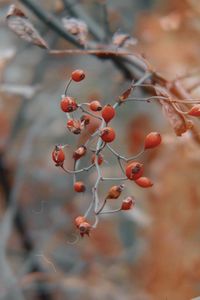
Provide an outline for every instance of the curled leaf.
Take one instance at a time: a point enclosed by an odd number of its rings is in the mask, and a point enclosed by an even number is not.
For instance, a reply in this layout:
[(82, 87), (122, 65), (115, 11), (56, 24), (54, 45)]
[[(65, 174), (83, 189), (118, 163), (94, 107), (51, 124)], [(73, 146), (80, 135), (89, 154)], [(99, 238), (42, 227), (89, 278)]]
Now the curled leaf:
[(16, 5), (11, 5), (9, 8), (6, 18), (7, 20), (8, 27), (14, 32), (21, 38), (29, 42), (42, 48), (48, 49), (48, 46), (45, 40), (43, 39), (35, 28), (25, 15), (22, 10), (16, 7), (14, 6)]
[(173, 128), (177, 136), (181, 136), (184, 133), (189, 129), (191, 129), (193, 125), (191, 121), (186, 119), (186, 117), (180, 113), (175, 110), (175, 109), (170, 102), (167, 102), (160, 100), (160, 102), (162, 105), (163, 111), (168, 120), (170, 124)]
[(81, 20), (74, 18), (63, 18), (62, 21), (64, 27), (68, 32), (77, 37), (78, 41), (82, 44), (84, 45), (87, 40), (88, 30), (87, 24)]
[(119, 101), (120, 103), (123, 102), (128, 98), (131, 93), (133, 89), (133, 86), (134, 82), (133, 80), (131, 84), (128, 88), (128, 89), (125, 90), (119, 97)]
[(113, 35), (112, 41), (113, 45), (117, 46), (118, 47), (124, 47), (133, 46), (137, 44), (137, 39), (134, 38), (129, 35), (130, 34), (117, 32)]
[[(193, 127), (193, 123), (189, 120), (188, 120), (184, 114), (177, 110), (173, 103), (174, 102), (166, 101), (160, 99), (160, 101), (159, 101), (162, 106), (162, 109), (164, 114), (167, 118), (170, 124), (174, 130), (177, 136), (180, 136), (187, 131), (187, 130), (192, 128)], [(159, 85), (157, 85), (156, 88), (156, 93), (159, 97), (160, 96), (168, 97), (170, 101), (171, 98), (171, 95), (169, 94), (165, 88), (163, 88)]]

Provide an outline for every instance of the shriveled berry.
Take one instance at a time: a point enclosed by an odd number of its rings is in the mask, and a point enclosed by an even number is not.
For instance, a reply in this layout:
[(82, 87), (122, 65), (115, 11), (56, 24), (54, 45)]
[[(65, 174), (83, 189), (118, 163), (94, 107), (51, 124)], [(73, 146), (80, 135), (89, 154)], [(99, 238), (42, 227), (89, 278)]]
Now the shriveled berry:
[(200, 104), (196, 104), (198, 105), (194, 105), (190, 110), (188, 113), (188, 115), (198, 117), (200, 116)]
[(138, 162), (135, 161), (127, 165), (125, 172), (126, 172), (126, 176), (131, 180), (135, 180), (142, 176), (144, 171), (143, 164), (142, 164)]
[(158, 146), (159, 144), (160, 146), (161, 141), (162, 141), (160, 133), (156, 132), (152, 132), (148, 134), (145, 139), (145, 143), (144, 148), (147, 149), (153, 148)]
[(80, 181), (78, 181), (74, 183), (74, 190), (77, 192), (84, 192), (86, 188), (85, 187), (84, 183)]
[(123, 191), (124, 187), (124, 185), (116, 185), (114, 186), (113, 186), (110, 188), (106, 197), (106, 199), (116, 199), (120, 196), (122, 191)]
[(102, 107), (99, 101), (95, 100), (91, 102), (90, 101), (89, 108), (93, 111), (101, 111), (102, 109)]
[(69, 131), (75, 134), (80, 134), (81, 132), (81, 124), (80, 120), (75, 120), (71, 119), (67, 121), (67, 127)]
[(76, 81), (74, 82), (79, 82), (83, 80), (85, 77), (85, 72), (83, 70), (79, 69), (75, 70), (74, 70), (71, 75), (72, 80)]
[(135, 202), (134, 198), (130, 196), (126, 198), (125, 198), (122, 203), (121, 206), (121, 210), (129, 210), (134, 206)]
[(56, 144), (55, 148), (52, 153), (52, 158), (53, 160), (56, 164), (56, 166), (62, 166), (65, 159), (65, 155), (63, 150), (62, 147), (63, 146), (57, 145)]
[(80, 216), (76, 217), (74, 222), (77, 228), (79, 228), (80, 224), (85, 222), (86, 220), (87, 219), (83, 216)]
[(108, 104), (104, 106), (102, 110), (102, 116), (106, 123), (107, 123), (113, 119), (115, 115), (115, 109), (109, 104)]
[(83, 145), (81, 146), (76, 150), (74, 151), (73, 156), (74, 159), (77, 160), (79, 159), (86, 154), (87, 148)]
[(105, 142), (108, 143), (112, 142), (115, 138), (116, 137), (114, 129), (110, 127), (106, 127), (102, 129), (100, 135), (101, 139)]
[[(100, 165), (101, 165), (103, 161), (103, 156), (100, 154), (98, 154), (97, 162), (99, 166)], [(96, 155), (94, 154), (92, 157), (92, 164), (96, 163), (95, 162)]]
[(153, 185), (153, 184), (149, 178), (145, 177), (142, 177), (138, 178), (136, 181), (135, 179), (136, 184), (140, 186), (141, 187), (145, 188), (152, 187)]
[(90, 122), (91, 119), (90, 116), (85, 114), (86, 115), (82, 115), (80, 121), (81, 119), (81, 123), (85, 125), (83, 126), (87, 126)]
[(75, 99), (69, 96), (64, 96), (66, 97), (63, 97), (61, 101), (60, 106), (63, 112), (69, 113), (75, 111), (78, 107), (78, 106)]
[(91, 230), (91, 226), (88, 222), (84, 222), (79, 225), (79, 229), (81, 237), (83, 237), (85, 234), (89, 236), (90, 230)]

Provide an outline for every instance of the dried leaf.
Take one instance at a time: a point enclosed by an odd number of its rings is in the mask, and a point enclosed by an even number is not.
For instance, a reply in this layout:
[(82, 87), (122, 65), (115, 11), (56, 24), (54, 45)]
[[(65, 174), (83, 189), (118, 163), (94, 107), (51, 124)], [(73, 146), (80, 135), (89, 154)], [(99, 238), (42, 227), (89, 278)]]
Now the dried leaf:
[(132, 82), (130, 87), (122, 93), (119, 97), (119, 102), (123, 102), (124, 101), (128, 98), (131, 93), (133, 89), (133, 86), (134, 82)]
[(191, 129), (192, 125), (193, 125), (191, 121), (186, 119), (185, 116), (177, 112), (174, 108), (170, 102), (165, 102), (167, 101), (160, 100), (160, 102), (162, 105), (163, 111), (168, 120), (170, 124), (173, 128), (177, 136), (181, 136), (184, 133), (189, 129)]
[(25, 40), (38, 46), (42, 48), (48, 49), (48, 46), (46, 42), (40, 35), (22, 11), (18, 8), (13, 5), (12, 4), (9, 8), (6, 18), (7, 18), (7, 21), (8, 27), (20, 37)]
[(77, 37), (77, 38), (81, 44), (85, 44), (86, 40), (87, 42), (88, 29), (87, 24), (81, 20), (74, 18), (63, 18), (62, 21), (64, 27), (68, 32)]
[(116, 32), (113, 36), (112, 41), (113, 44), (119, 47), (124, 47), (133, 46), (137, 44), (137, 39), (134, 38), (129, 35), (130, 34)]
[[(166, 116), (170, 124), (174, 130), (177, 136), (180, 136), (184, 133), (189, 129), (190, 129), (193, 127), (193, 123), (185, 117), (185, 115), (177, 111), (173, 105), (173, 103), (167, 102), (163, 100), (160, 100), (160, 104), (161, 103), (164, 115)], [(167, 91), (163, 88), (161, 86), (157, 85), (156, 88), (156, 94), (159, 96), (169, 97), (169, 99), (171, 98)]]

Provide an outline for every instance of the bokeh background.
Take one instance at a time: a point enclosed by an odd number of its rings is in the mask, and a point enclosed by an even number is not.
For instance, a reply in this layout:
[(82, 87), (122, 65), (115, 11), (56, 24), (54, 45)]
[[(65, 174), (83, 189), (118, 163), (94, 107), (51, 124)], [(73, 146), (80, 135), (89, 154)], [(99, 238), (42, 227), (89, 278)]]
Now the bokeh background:
[[(88, 237), (80, 239), (73, 223), (74, 217), (84, 213), (91, 200), (90, 189), (94, 182), (96, 174), (92, 173), (79, 179), (87, 180), (87, 192), (77, 196), (72, 189), (72, 178), (55, 167), (51, 159), (51, 153), (55, 144), (76, 143), (75, 139), (66, 130), (66, 119), (59, 107), (60, 99), (71, 71), (77, 68), (85, 69), (86, 79), (79, 84), (73, 84), (69, 91), (82, 103), (97, 97), (103, 103), (114, 103), (115, 99), (131, 83), (125, 77), (123, 72), (109, 59), (102, 60), (94, 56), (84, 55), (50, 55), (44, 50), (22, 40), (9, 29), (5, 20), (9, 5), (14, 4), (21, 8), (48, 43), (52, 49), (70, 49), (74, 47), (37, 18), (21, 1), (12, 1), (0, 0), (0, 7), (0, 264), (0, 299), (5, 300), (41, 299), (52, 300), (70, 299), (75, 300), (103, 299), (108, 300), (188, 300), (200, 296), (200, 150), (200, 144), (187, 133), (178, 138), (157, 103), (132, 103), (120, 109), (113, 123), (117, 133), (117, 141), (112, 145), (118, 152), (130, 155), (138, 152), (141, 148), (145, 135), (151, 131), (159, 131), (163, 137), (162, 146), (143, 155), (140, 160), (145, 164), (146, 173), (154, 182), (152, 189), (142, 189), (131, 182), (126, 185), (126, 192), (134, 196), (137, 203), (131, 212), (102, 217), (97, 229)], [(139, 41), (134, 45), (129, 46), (128, 50), (144, 55), (151, 63), (154, 68), (169, 80), (198, 69), (200, 62), (200, 4), (198, 0), (161, 1), (157, 0), (108, 0), (106, 4), (111, 34), (119, 30), (129, 34)], [(94, 20), (100, 31), (105, 29), (105, 1), (83, 0), (85, 1), (71, 1), (71, 5)], [(43, 10), (52, 14), (59, 20), (65, 17), (73, 17), (72, 12), (65, 6), (68, 1), (54, 0), (43, 1), (31, 0)], [(191, 95), (198, 98), (200, 94), (198, 72), (193, 76), (188, 77), (182, 81), (187, 88), (196, 85), (191, 91)], [(109, 177), (116, 173), (118, 166), (108, 152), (101, 170)], [(145, 97), (146, 91), (138, 89), (136, 95)], [(71, 152), (67, 157), (67, 165), (71, 167)], [(104, 185), (101, 189), (101, 195), (105, 194), (108, 186)], [(96, 41), (90, 34), (89, 41)]]

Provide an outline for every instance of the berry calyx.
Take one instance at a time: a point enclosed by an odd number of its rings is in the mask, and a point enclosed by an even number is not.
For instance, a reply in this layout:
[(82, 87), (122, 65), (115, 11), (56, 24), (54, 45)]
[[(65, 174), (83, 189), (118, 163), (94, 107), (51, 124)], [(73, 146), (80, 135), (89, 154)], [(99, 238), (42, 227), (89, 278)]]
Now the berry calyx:
[(134, 198), (129, 196), (130, 197), (125, 198), (122, 202), (121, 206), (121, 210), (129, 210), (134, 206), (135, 202)]
[(90, 101), (89, 108), (93, 111), (101, 111), (102, 109), (102, 107), (99, 101), (95, 100), (91, 102)]
[(145, 188), (152, 187), (153, 185), (153, 184), (149, 178), (145, 177), (141, 177), (135, 180), (136, 184), (140, 186), (141, 187)]
[(108, 143), (112, 142), (115, 138), (116, 137), (114, 129), (110, 127), (106, 127), (102, 129), (100, 135), (101, 139), (105, 142)]
[(71, 77), (73, 81), (78, 82), (82, 81), (85, 77), (85, 72), (83, 70), (79, 69), (76, 69), (78, 70), (74, 70), (71, 74)]
[(115, 115), (115, 109), (109, 104), (108, 104), (104, 106), (102, 110), (102, 116), (106, 123), (110, 122), (114, 117)]
[(79, 229), (81, 237), (84, 237), (85, 234), (89, 236), (90, 230), (91, 230), (91, 226), (88, 222), (84, 222), (79, 225)]
[(83, 125), (84, 123), (84, 126), (87, 126), (90, 122), (91, 119), (90, 116), (85, 114), (86, 115), (82, 115), (80, 120)]
[(194, 105), (190, 110), (188, 113), (188, 115), (198, 117), (200, 116), (200, 104), (196, 104), (198, 105)]
[(52, 153), (52, 158), (53, 160), (56, 164), (56, 166), (62, 166), (64, 162), (65, 158), (65, 156), (64, 152), (62, 148), (62, 146), (58, 145), (56, 145), (55, 148)]
[(80, 216), (76, 217), (74, 222), (77, 228), (79, 228), (80, 224), (85, 222), (86, 220), (87, 219), (83, 216)]
[(143, 164), (142, 164), (138, 162), (135, 161), (127, 165), (125, 172), (126, 172), (126, 176), (131, 180), (135, 180), (142, 176), (144, 171)]
[(147, 149), (154, 148), (158, 146), (158, 144), (159, 146), (162, 140), (160, 133), (156, 132), (152, 132), (148, 134), (145, 139), (144, 148)]
[(78, 106), (75, 99), (69, 96), (66, 96), (62, 98), (60, 105), (62, 111), (68, 113), (75, 111), (78, 107)]
[(86, 189), (84, 183), (80, 181), (78, 181), (74, 183), (74, 189), (75, 191), (81, 193), (79, 192), (84, 192)]

